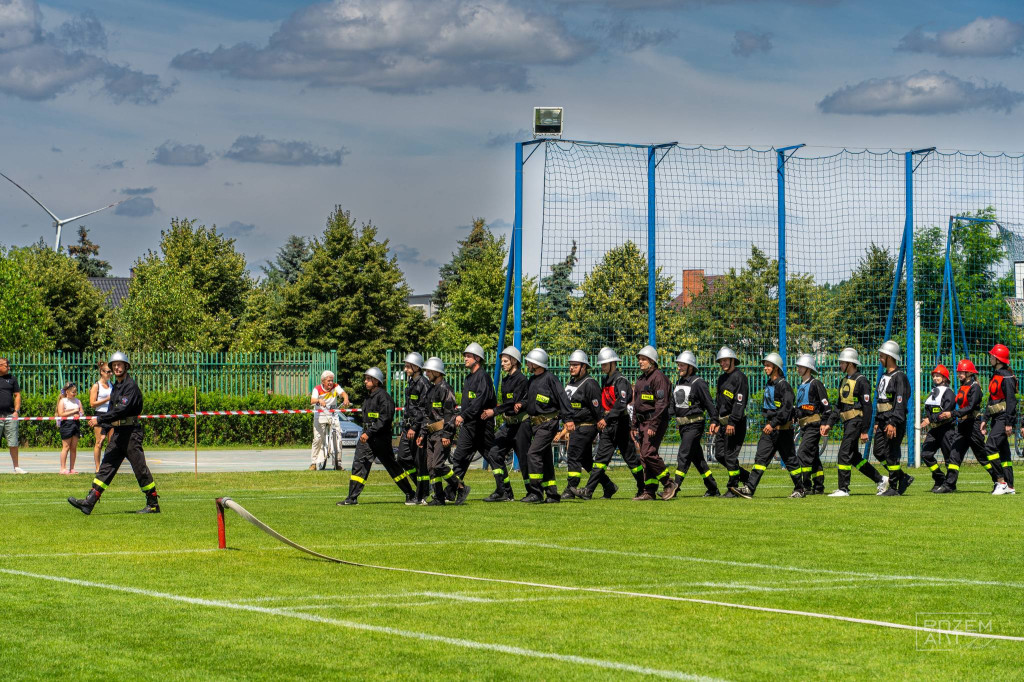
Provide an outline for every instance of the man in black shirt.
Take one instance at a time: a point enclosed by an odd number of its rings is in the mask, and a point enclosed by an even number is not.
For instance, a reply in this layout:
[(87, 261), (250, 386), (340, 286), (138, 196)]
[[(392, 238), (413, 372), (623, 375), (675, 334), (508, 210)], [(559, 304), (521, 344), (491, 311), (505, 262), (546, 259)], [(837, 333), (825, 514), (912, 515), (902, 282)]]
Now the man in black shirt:
[(755, 456), (755, 463), (746, 484), (730, 491), (746, 499), (751, 499), (754, 495), (759, 482), (776, 451), (789, 471), (794, 485), (794, 491), (790, 497), (802, 499), (805, 495), (803, 487), (802, 468), (796, 458), (794, 443), (793, 424), (794, 393), (784, 374), (783, 360), (778, 353), (771, 352), (764, 359), (764, 370), (767, 377), (767, 385), (763, 394), (763, 412), (766, 423), (759, 439)]
[(891, 339), (883, 343), (879, 351), (879, 360), (886, 370), (879, 380), (876, 392), (876, 413), (874, 455), (879, 462), (885, 463), (889, 478), (889, 488), (880, 494), (882, 496), (898, 496), (903, 494), (915, 479), (901, 469), (901, 445), (905, 436), (911, 388), (907, 376), (897, 368), (901, 358), (899, 345)]
[(350, 479), (348, 496), (336, 504), (340, 506), (356, 505), (359, 496), (363, 489), (375, 458), (381, 463), (406, 497), (405, 504), (409, 506), (419, 504), (409, 479), (410, 475), (397, 462), (392, 449), (392, 428), (395, 411), (395, 406), (393, 400), (384, 388), (384, 373), (378, 368), (374, 367), (366, 370), (364, 374), (364, 386), (368, 394), (362, 405), (362, 433), (357, 444)]
[(583, 350), (575, 350), (569, 357), (570, 381), (565, 388), (572, 414), (572, 420), (576, 428), (570, 433), (567, 448), (567, 485), (561, 495), (563, 499), (576, 498), (584, 471), (591, 472), (593, 468), (593, 444), (598, 434), (596, 424), (603, 414), (600, 404), (600, 384), (589, 374), (590, 364), (588, 356)]
[[(458, 433), (452, 467), (458, 479), (464, 479), (473, 459), (474, 453), (479, 452), (482, 457), (488, 455), (494, 444), (494, 419), (492, 410), (497, 404), (491, 376), (484, 370), (484, 349), (477, 343), (471, 343), (465, 350), (463, 355), (465, 364), (470, 373), (466, 378), (463, 385), (460, 413), (454, 418)], [(458, 489), (452, 483), (446, 492), (449, 500), (454, 500)], [(486, 418), (483, 415), (486, 410), (490, 416)]]
[(705, 497), (720, 497), (720, 492), (705, 457), (701, 442), (705, 426), (705, 414), (715, 417), (716, 411), (707, 382), (696, 374), (697, 362), (695, 355), (690, 351), (683, 351), (676, 359), (679, 377), (673, 390), (671, 405), (672, 412), (675, 417), (680, 436), (680, 444), (678, 450), (675, 477), (662, 493), (662, 500), (669, 500), (675, 497), (691, 465), (701, 474), (706, 488)]
[(403, 368), (407, 378), (404, 406), (401, 423), (397, 457), (399, 464), (409, 476), (410, 482), (415, 481), (416, 501), (420, 504), (426, 505), (429, 494), (429, 475), (426, 468), (426, 454), (416, 443), (419, 434), (417, 428), (421, 419), (422, 405), (430, 386), (422, 372), (423, 358), (419, 352), (413, 352), (406, 355)]
[(100, 468), (93, 481), (92, 488), (84, 499), (69, 497), (67, 501), (88, 516), (102, 494), (109, 486), (124, 460), (128, 460), (146, 497), (146, 506), (137, 512), (141, 514), (160, 513), (159, 499), (153, 477), (147, 465), (143, 449), (144, 429), (139, 419), (143, 409), (143, 395), (133, 378), (129, 375), (130, 364), (126, 354), (117, 351), (111, 357), (108, 363), (115, 377), (115, 383), (110, 396), (108, 411), (89, 419), (89, 426), (112, 427), (109, 446), (104, 454)]
[(0, 358), (0, 419), (5, 420), (0, 423), (0, 431), (7, 442), (15, 474), (21, 474), (27, 473), (19, 466), (19, 441), (18, 418), (20, 414), (21, 394), (20, 387), (17, 380), (10, 372), (10, 364), (8, 358)]
[(503, 423), (495, 435), (493, 447), (485, 456), (495, 478), (496, 490), (483, 501), (487, 502), (514, 501), (514, 496), (509, 477), (509, 470), (511, 466), (511, 453), (513, 449), (520, 461), (524, 460), (526, 452), (517, 447), (517, 436), (525, 415), (516, 412), (515, 405), (525, 400), (528, 381), (520, 370), (521, 358), (520, 351), (512, 345), (501, 352), (501, 364), (504, 374), (501, 381), (498, 404), (482, 413), (483, 418), (490, 419), (497, 415), (502, 415)]
[(722, 497), (731, 498), (739, 497), (733, 490), (742, 482), (747, 482), (750, 472), (739, 465), (739, 457), (745, 438), (747, 427), (745, 410), (749, 397), (748, 379), (743, 372), (737, 368), (738, 358), (732, 349), (723, 346), (715, 357), (722, 371), (716, 382), (716, 412), (708, 430), (715, 440), (715, 458), (728, 472), (727, 493)]
[(527, 474), (527, 495), (520, 501), (528, 503), (560, 503), (555, 476), (552, 442), (558, 431), (559, 418), (565, 420), (567, 429), (571, 434), (575, 427), (564, 388), (556, 377), (547, 370), (548, 355), (542, 348), (535, 348), (526, 355), (527, 367), (531, 374), (527, 388), (527, 394), (524, 402), (517, 405), (517, 412), (524, 409), (529, 417), (519, 432), (521, 448), (528, 442), (526, 462), (519, 462)]
[(866, 442), (868, 437), (868, 427), (871, 411), (871, 389), (869, 381), (860, 371), (859, 355), (855, 349), (848, 347), (841, 351), (839, 357), (840, 368), (846, 375), (840, 383), (838, 394), (838, 408), (833, 410), (821, 432), (825, 438), (836, 423), (842, 422), (843, 433), (837, 454), (838, 488), (828, 497), (850, 497), (851, 471), (855, 468), (876, 483), (878, 493), (884, 492), (888, 484), (888, 478), (883, 476), (871, 465), (866, 456), (861, 454), (860, 443)]
[(469, 496), (470, 488), (454, 474), (447, 464), (455, 431), (455, 410), (456, 406), (454, 393), (445, 379), (445, 369), (443, 361), (437, 357), (429, 357), (424, 364), (424, 371), (430, 386), (424, 405), (417, 444), (426, 449), (433, 496), (426, 506), (444, 506), (447, 502), (445, 491), (445, 484), (454, 485), (459, 489), (454, 503), (461, 506)]

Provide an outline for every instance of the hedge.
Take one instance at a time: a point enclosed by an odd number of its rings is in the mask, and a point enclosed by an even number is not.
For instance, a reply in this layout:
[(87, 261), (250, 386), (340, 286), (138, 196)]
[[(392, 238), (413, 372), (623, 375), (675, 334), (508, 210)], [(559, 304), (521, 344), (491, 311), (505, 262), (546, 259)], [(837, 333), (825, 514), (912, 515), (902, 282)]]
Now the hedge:
[[(312, 414), (299, 415), (231, 416), (214, 416), (200, 417), (198, 423), (198, 443), (204, 446), (234, 445), (273, 446), (307, 446), (312, 440)], [(246, 396), (238, 396), (215, 392), (198, 394), (199, 410), (241, 410), (309, 408), (309, 398), (252, 393)], [(193, 442), (193, 419), (154, 419), (145, 421), (145, 444), (191, 446)], [(167, 392), (147, 392), (144, 398), (144, 414), (177, 414), (192, 413), (194, 406), (193, 392), (189, 388)], [(20, 422), (19, 435), (22, 446), (60, 449), (61, 442), (55, 422)], [(23, 394), (21, 416), (54, 416), (56, 397)], [(79, 447), (93, 447), (92, 430), (85, 426)]]

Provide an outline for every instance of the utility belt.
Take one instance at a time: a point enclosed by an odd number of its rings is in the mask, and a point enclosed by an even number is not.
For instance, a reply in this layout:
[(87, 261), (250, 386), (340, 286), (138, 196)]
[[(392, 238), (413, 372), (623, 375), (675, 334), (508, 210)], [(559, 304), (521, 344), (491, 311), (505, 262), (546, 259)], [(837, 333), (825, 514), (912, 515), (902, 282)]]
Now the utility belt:
[(792, 422), (788, 422), (774, 428), (776, 429), (774, 430), (783, 431), (792, 429), (793, 425)]
[(702, 422), (704, 421), (704, 414), (700, 414), (696, 416), (677, 418), (677, 425), (681, 427), (682, 426)]
[(726, 416), (728, 417), (719, 417), (718, 420), (721, 425), (728, 425), (730, 420), (730, 417)]
[(996, 403), (988, 405), (986, 409), (986, 415), (994, 415), (1004, 413), (1006, 410), (1006, 401), (1001, 401)]
[(576, 428), (578, 429), (584, 427), (592, 426), (596, 426), (596, 422), (584, 422), (580, 423), (576, 423)]
[(515, 425), (521, 424), (524, 420), (526, 416), (525, 414), (512, 414), (504, 417), (504, 424)]
[(821, 417), (819, 414), (816, 414), (805, 417), (799, 418), (797, 420), (798, 425), (802, 428), (809, 425), (818, 423), (821, 421)]
[(863, 417), (863, 410), (854, 408), (846, 411), (840, 412), (840, 418), (842, 423), (845, 423), (852, 419), (856, 418)]
[(883, 403), (877, 403), (877, 413), (882, 414), (880, 413), (885, 413), (891, 411), (894, 407), (892, 403), (888, 402)]
[(432, 434), (442, 430), (445, 426), (444, 420), (440, 420), (427, 424), (426, 427), (428, 433)]
[(110, 426), (114, 427), (135, 426), (140, 424), (141, 420), (137, 417), (127, 417), (110, 423)]
[(961, 421), (972, 420), (976, 418), (980, 413), (980, 409), (976, 409), (966, 413), (962, 413), (959, 417)]
[(531, 424), (535, 426), (553, 420), (558, 419), (558, 413), (548, 413), (550, 414), (545, 414), (530, 416), (530, 420)]

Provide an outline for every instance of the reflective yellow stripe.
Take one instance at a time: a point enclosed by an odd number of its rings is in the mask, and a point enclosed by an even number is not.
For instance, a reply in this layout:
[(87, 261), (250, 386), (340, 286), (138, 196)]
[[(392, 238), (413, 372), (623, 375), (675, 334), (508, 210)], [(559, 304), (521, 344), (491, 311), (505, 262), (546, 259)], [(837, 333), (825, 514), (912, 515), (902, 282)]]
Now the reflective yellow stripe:
[(957, 472), (960, 468), (959, 465), (953, 464), (949, 464), (948, 467), (949, 470), (957, 470)]
[(567, 473), (567, 477), (572, 478), (577, 478), (582, 476), (582, 474), (583, 473), (579, 472), (572, 471)]
[(447, 474), (443, 475), (442, 478), (446, 480), (450, 478), (454, 475), (454, 472), (450, 470)]
[(687, 474), (686, 472), (680, 469), (676, 469), (675, 474), (677, 476), (684, 479)]
[(528, 477), (532, 480), (539, 480), (543, 478), (543, 474), (536, 474), (530, 473)]
[(645, 485), (657, 485), (658, 483), (659, 482), (655, 479), (646, 479), (645, 481)]
[(505, 473), (503, 469), (498, 468), (493, 470), (493, 474), (496, 476), (502, 475)]
[(704, 479), (705, 478), (712, 476), (712, 472), (709, 468), (703, 475)]
[(379, 418), (379, 413), (375, 412), (370, 412), (366, 414), (368, 418)]
[(731, 470), (728, 472), (730, 476), (734, 476), (739, 475), (740, 471), (738, 470), (732, 471), (734, 470)]
[(365, 479), (355, 475), (351, 475), (349, 479), (358, 483), (364, 483), (365, 485)]
[(1010, 468), (1014, 467), (1012, 461), (1006, 461), (1008, 462), (1003, 462), (1002, 465), (1005, 468)]
[(150, 490), (155, 489), (155, 481), (143, 487), (141, 487), (141, 491), (145, 492)]
[(556, 485), (556, 481), (552, 480), (551, 481), (547, 481), (543, 483), (543, 487), (555, 486)]
[(897, 471), (901, 469), (901, 465), (887, 465), (887, 469), (890, 471)]
[(851, 471), (852, 470), (852, 466), (851, 465), (847, 465), (839, 464), (838, 467), (839, 470), (847, 471)]
[(396, 483), (408, 477), (409, 476), (408, 472), (404, 472), (397, 477), (393, 477), (393, 479)]
[(93, 484), (98, 486), (105, 491), (108, 487), (108, 485), (104, 483), (97, 478), (94, 478)]
[(989, 463), (984, 464), (984, 466), (985, 469), (991, 469), (992, 467), (993, 466)]
[(934, 471), (938, 469), (939, 467), (938, 463), (933, 465), (929, 466), (930, 471)]
[(758, 470), (765, 471), (767, 466), (758, 464), (754, 464), (753, 469)]
[(660, 480), (661, 479), (668, 475), (668, 471), (669, 470), (665, 469), (659, 475), (655, 477)]
[(635, 473), (639, 473), (643, 471), (643, 467), (644, 466), (640, 465), (636, 467), (631, 469), (631, 472)]
[(824, 477), (824, 471), (822, 470), (823, 471), (819, 471), (814, 474), (814, 477)]
[(416, 469), (408, 469), (410, 470), (406, 470), (406, 474), (410, 476), (411, 477), (416, 473)]
[(995, 454), (990, 455), (986, 458), (990, 461), (991, 461), (999, 459), (999, 454), (997, 453)]
[(439, 477), (435, 477), (437, 478), (431, 478), (430, 481), (433, 485), (433, 483), (438, 483), (442, 482), (442, 479)]
[(430, 476), (418, 476), (416, 481), (429, 481), (431, 480)]
[(607, 464), (601, 463), (594, 463), (593, 467), (601, 469), (605, 469), (607, 468)]
[(868, 461), (866, 459), (862, 459), (859, 463), (855, 464), (856, 468), (860, 469), (866, 464), (868, 464)]

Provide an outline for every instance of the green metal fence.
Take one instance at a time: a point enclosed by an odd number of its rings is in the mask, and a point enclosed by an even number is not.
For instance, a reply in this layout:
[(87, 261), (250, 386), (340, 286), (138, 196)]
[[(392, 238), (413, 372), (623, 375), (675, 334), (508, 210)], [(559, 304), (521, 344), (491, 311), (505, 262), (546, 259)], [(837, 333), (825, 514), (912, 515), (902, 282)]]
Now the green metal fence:
[[(144, 391), (171, 391), (176, 389), (196, 387), (200, 393), (215, 392), (240, 396), (259, 393), (293, 396), (310, 392), (324, 370), (337, 371), (337, 351), (253, 353), (172, 353), (156, 352), (131, 354), (132, 374)], [(16, 376), (24, 393), (36, 395), (54, 395), (70, 380), (86, 391), (98, 378), (96, 362), (106, 357), (93, 353), (66, 353), (57, 351), (48, 353), (12, 353), (8, 356), (12, 365), (11, 372)]]

